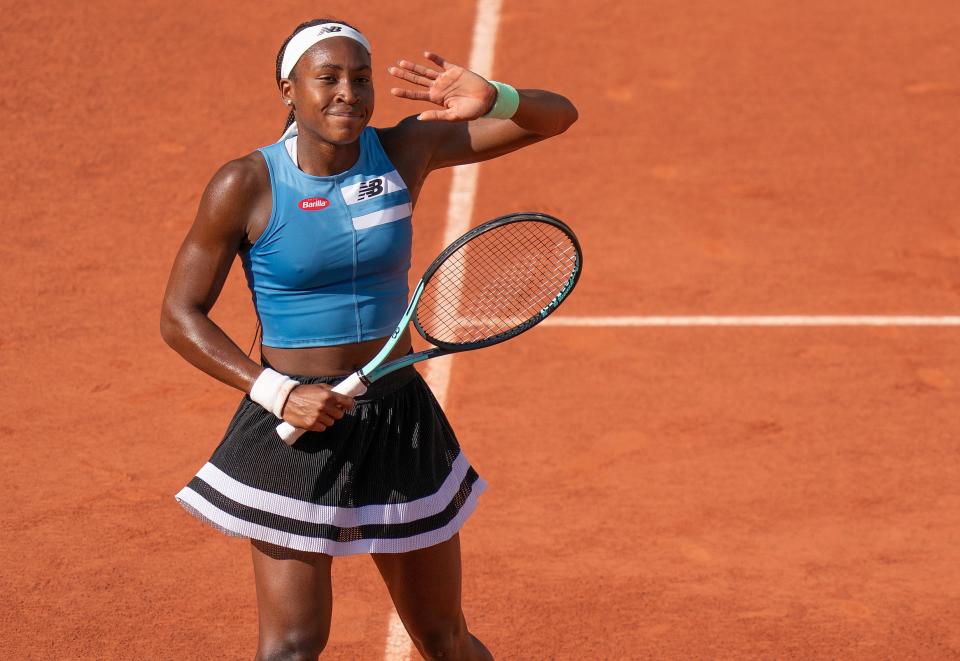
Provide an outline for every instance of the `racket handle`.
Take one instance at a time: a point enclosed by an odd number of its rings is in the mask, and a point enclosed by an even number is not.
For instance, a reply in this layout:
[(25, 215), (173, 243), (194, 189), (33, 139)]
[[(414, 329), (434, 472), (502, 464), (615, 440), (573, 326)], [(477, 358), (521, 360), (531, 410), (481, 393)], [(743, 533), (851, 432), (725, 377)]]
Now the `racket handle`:
[(361, 372), (358, 371), (351, 374), (333, 388), (332, 391), (341, 394), (347, 395), (351, 397), (356, 397), (365, 394), (367, 390), (367, 386), (361, 378)]
[[(334, 392), (354, 397), (362, 395), (367, 391), (367, 387), (361, 379), (359, 371), (351, 374), (341, 382), (331, 389)], [(276, 427), (276, 432), (285, 443), (292, 444), (307, 431), (306, 430), (297, 428), (284, 421)]]

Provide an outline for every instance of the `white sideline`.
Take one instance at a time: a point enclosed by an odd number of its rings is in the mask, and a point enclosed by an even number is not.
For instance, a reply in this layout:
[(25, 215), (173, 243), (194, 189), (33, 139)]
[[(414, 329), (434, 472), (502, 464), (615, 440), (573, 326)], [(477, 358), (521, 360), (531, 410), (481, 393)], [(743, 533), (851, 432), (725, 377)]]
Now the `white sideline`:
[[(447, 246), (464, 233), (470, 226), (473, 213), (479, 167), (477, 163), (454, 167), (448, 203), (442, 246)], [(492, 74), (493, 62), (502, 0), (477, 0), (472, 42), (467, 68), (489, 79)], [(385, 661), (410, 661), (412, 648), (411, 642), (396, 612), (391, 611), (385, 648)], [(445, 405), (450, 379), (453, 356), (447, 356), (424, 362), (424, 377), (441, 406)]]
[(559, 327), (703, 327), (716, 326), (739, 327), (779, 327), (892, 326), (942, 327), (960, 326), (960, 316), (874, 315), (806, 315), (702, 316), (558, 316), (544, 319), (541, 325)]

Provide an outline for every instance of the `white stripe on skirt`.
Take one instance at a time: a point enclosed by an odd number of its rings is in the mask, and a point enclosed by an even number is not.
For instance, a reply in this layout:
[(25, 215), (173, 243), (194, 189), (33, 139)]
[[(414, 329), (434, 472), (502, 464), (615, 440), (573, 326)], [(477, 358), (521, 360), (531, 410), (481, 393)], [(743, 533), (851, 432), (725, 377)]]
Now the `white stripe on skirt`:
[(401, 553), (428, 547), (447, 540), (457, 532), (476, 507), (478, 497), (486, 488), (486, 483), (482, 478), (473, 483), (470, 494), (454, 518), (443, 527), (416, 535), (402, 538), (378, 538), (364, 539), (347, 542), (340, 542), (324, 538), (304, 536), (277, 530), (237, 518), (217, 508), (193, 490), (186, 487), (176, 496), (177, 500), (188, 509), (226, 533), (258, 540), (271, 544), (297, 550), (339, 556), (364, 553)]
[[(208, 461), (195, 475), (220, 493), (237, 503), (269, 513), (312, 524), (324, 524), (347, 528), (365, 525), (409, 523), (439, 513), (445, 509), (459, 489), (470, 465), (462, 450), (452, 464), (450, 472), (438, 490), (432, 494), (409, 502), (379, 505), (367, 505), (353, 508), (322, 505), (274, 493), (249, 486), (231, 477)], [(188, 489), (184, 487), (177, 498)]]

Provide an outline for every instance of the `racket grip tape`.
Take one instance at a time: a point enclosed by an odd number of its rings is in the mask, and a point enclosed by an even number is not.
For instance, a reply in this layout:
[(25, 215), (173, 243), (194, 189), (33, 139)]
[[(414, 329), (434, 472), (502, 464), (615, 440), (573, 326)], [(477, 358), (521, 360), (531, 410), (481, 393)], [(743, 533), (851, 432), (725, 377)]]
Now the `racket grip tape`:
[[(331, 389), (334, 392), (354, 397), (362, 395), (367, 391), (367, 386), (364, 382), (360, 370), (351, 374), (338, 384)], [(308, 430), (297, 428), (284, 421), (276, 427), (276, 432), (283, 441), (288, 444), (292, 444)]]

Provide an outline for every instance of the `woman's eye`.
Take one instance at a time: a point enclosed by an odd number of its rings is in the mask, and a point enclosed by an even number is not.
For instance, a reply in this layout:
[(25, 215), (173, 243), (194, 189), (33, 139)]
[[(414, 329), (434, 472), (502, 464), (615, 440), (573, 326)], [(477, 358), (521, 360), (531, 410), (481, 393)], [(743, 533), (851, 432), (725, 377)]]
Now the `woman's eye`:
[(360, 84), (366, 84), (370, 83), (370, 79), (366, 77), (361, 77), (356, 79), (356, 82)]

